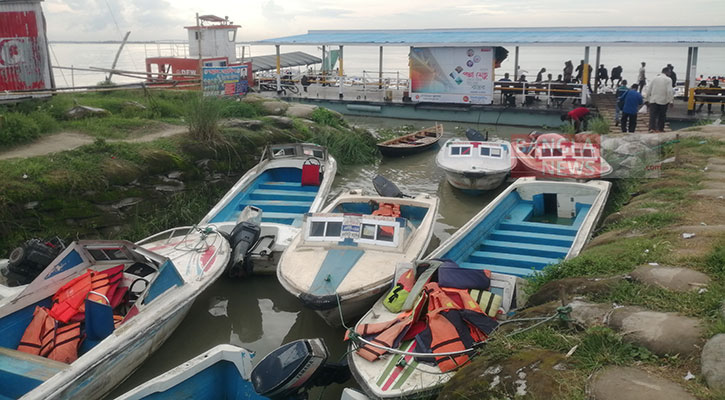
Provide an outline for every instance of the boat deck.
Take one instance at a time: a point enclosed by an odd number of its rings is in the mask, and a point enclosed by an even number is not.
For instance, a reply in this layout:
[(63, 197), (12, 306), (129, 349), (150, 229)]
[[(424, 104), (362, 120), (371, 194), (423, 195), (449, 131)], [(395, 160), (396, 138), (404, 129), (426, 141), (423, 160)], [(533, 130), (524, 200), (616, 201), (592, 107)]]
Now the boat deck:
[(532, 201), (519, 200), (499, 223), (481, 237), (479, 241), (472, 246), (473, 250), (457, 261), (462, 268), (487, 269), (495, 272), (525, 277), (531, 275), (549, 265), (556, 264), (565, 258), (590, 207), (586, 204), (577, 204), (577, 218), (566, 220), (559, 220), (558, 223), (538, 222), (530, 221), (535, 206)]
[(253, 206), (262, 209), (262, 222), (290, 225), (297, 227), (301, 226), (304, 214), (308, 212), (318, 193), (320, 186), (302, 186), (300, 180), (298, 171), (297, 177), (290, 176), (292, 171), (288, 171), (288, 173), (280, 174), (267, 173), (263, 174), (246, 190), (239, 193), (212, 219), (211, 223), (231, 221), (236, 221), (237, 217), (246, 206)]

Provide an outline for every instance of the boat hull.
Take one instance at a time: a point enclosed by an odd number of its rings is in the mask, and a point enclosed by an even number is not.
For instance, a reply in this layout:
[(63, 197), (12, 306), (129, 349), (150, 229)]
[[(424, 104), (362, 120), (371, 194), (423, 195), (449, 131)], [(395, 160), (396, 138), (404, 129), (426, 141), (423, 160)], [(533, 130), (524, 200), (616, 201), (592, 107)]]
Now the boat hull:
[[(312, 309), (329, 325), (335, 327), (343, 325), (343, 322), (348, 323), (352, 323), (356, 322), (356, 318), (364, 314), (391, 286), (387, 283), (386, 285), (370, 290), (365, 291), (340, 301), (339, 308), (336, 300), (323, 309), (315, 308), (320, 307), (302, 296), (300, 299), (304, 306)], [(341, 320), (341, 311), (343, 320)]]
[(496, 189), (498, 187), (504, 182), (510, 171), (504, 171), (489, 173), (483, 173), (479, 174), (473, 173), (463, 173), (445, 170), (446, 178), (450, 185), (458, 189), (465, 190), (483, 191)]
[(382, 145), (378, 144), (377, 146), (379, 150), (383, 156), (392, 157), (402, 157), (416, 154), (438, 147), (438, 141), (431, 143), (419, 146), (411, 147), (395, 147)]

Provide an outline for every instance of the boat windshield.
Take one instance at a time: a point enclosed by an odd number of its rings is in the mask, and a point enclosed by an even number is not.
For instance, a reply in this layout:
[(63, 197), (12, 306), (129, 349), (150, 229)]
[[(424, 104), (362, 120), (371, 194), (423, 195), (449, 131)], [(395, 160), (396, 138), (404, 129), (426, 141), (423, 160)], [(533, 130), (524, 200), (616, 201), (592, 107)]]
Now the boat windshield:
[(313, 214), (306, 217), (306, 225), (303, 229), (306, 241), (315, 242), (340, 242), (351, 240), (356, 243), (395, 247), (400, 243), (405, 232), (410, 231), (408, 220), (403, 219), (402, 228), (400, 218), (353, 214)]
[(292, 144), (284, 144), (269, 146), (267, 154), (270, 158), (278, 159), (280, 158), (303, 157), (315, 157), (324, 160), (326, 157), (326, 153), (325, 148), (312, 144), (290, 143)]

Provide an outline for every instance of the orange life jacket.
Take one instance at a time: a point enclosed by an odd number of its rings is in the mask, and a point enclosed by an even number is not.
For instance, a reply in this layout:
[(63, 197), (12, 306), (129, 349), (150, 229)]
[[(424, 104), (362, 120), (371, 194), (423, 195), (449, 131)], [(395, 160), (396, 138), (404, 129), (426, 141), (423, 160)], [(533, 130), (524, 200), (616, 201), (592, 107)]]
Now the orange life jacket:
[(78, 356), (78, 346), (81, 338), (80, 323), (74, 323), (69, 325), (61, 326), (51, 317), (46, 309), (42, 307), (36, 307), (33, 319), (26, 329), (17, 350), (30, 354), (38, 355), (61, 362), (70, 363), (76, 360)]
[[(461, 339), (459, 334), (454, 325), (440, 313), (447, 310), (442, 308), (427, 314), (427, 322), (430, 328), (432, 340), (431, 341), (431, 352), (436, 353), (457, 352), (466, 350), (466, 347)], [(467, 354), (460, 354), (453, 356), (445, 356), (435, 357), (436, 362), (442, 372), (447, 372), (455, 369), (465, 364), (470, 360)]]
[[(400, 205), (392, 203), (379, 203), (379, 208), (372, 213), (372, 215), (379, 216), (388, 216), (396, 218), (401, 216), (400, 209)], [(393, 236), (395, 227), (385, 226), (380, 226), (380, 229), (389, 235)]]
[(45, 332), (52, 330), (54, 326), (54, 322), (52, 318), (48, 318), (48, 313), (46, 308), (38, 306), (37, 305), (34, 311), (33, 318), (23, 334), (17, 350), (30, 354), (36, 355), (40, 355), (40, 350), (42, 346), (41, 339)]
[(89, 270), (84, 274), (74, 279), (67, 283), (57, 291), (53, 297), (53, 305), (50, 311), (50, 315), (57, 320), (66, 323), (75, 318), (76, 314), (83, 313), (85, 309), (84, 303), (87, 296), (95, 301), (104, 301), (100, 297), (94, 294), (89, 294), (90, 290), (99, 293), (107, 297), (113, 297), (113, 293), (118, 285), (123, 273), (123, 264), (120, 265), (101, 272)]

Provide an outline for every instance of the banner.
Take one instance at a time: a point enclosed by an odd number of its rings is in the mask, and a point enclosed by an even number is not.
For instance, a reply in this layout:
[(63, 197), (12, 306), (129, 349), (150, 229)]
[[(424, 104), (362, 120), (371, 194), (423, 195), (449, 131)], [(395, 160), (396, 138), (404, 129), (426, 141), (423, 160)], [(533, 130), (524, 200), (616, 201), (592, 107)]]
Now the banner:
[(494, 47), (434, 47), (417, 48), (413, 47), (409, 56), (410, 63), (411, 95), (412, 101), (423, 102), (435, 102), (481, 104), (491, 104), (493, 100)]
[(234, 65), (236, 66), (216, 67), (203, 67), (203, 73), (202, 88), (204, 96), (237, 96), (244, 95), (248, 90), (249, 86), (248, 77), (249, 69), (248, 65)]

